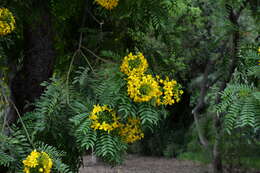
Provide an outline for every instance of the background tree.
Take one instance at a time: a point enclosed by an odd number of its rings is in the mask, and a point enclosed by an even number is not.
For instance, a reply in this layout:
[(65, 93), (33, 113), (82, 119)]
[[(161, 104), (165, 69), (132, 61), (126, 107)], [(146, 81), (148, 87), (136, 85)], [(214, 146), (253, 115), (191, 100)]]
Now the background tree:
[[(223, 1), (199, 0), (160, 0), (118, 1), (116, 7), (108, 10), (100, 5), (97, 1), (69, 0), (60, 1), (56, 0), (42, 1), (24, 0), (22, 1), (2, 1), (0, 5), (9, 8), (14, 14), (17, 22), (15, 32), (0, 38), (0, 57), (2, 98), (11, 98), (11, 102), (5, 99), (2, 109), (3, 124), (16, 122), (18, 129), (12, 130), (16, 132), (22, 130), (22, 119), (30, 137), (23, 131), (28, 147), (23, 150), (28, 154), (31, 143), (41, 142), (67, 152), (62, 159), (75, 172), (80, 164), (80, 156), (88, 149), (95, 150), (96, 154), (113, 163), (119, 163), (121, 158), (120, 153), (125, 150), (125, 145), (108, 135), (98, 135), (90, 127), (90, 120), (81, 118), (91, 112), (94, 104), (107, 104), (118, 112), (124, 118), (138, 114), (145, 129), (145, 137), (141, 142), (131, 145), (133, 153), (137, 147), (141, 153), (171, 157), (194, 157), (198, 159), (201, 155), (212, 163), (215, 172), (221, 172), (230, 164), (226, 158), (239, 149), (232, 147), (232, 139), (241, 145), (241, 139), (248, 139), (253, 145), (243, 143), (244, 147), (251, 148), (245, 157), (251, 156), (256, 152), (254, 147), (259, 146), (259, 137), (257, 137), (258, 105), (259, 78), (257, 78), (256, 62), (258, 57), (257, 52), (260, 28), (257, 19), (259, 15), (259, 2), (251, 0)], [(125, 91), (126, 82), (118, 70), (123, 58), (130, 52), (142, 52), (146, 57), (150, 67), (147, 73), (165, 78), (176, 79), (183, 87), (184, 91), (180, 103), (155, 109), (152, 104), (136, 104), (128, 98)], [(4, 145), (2, 152), (10, 156), (9, 149)], [(113, 152), (100, 152), (96, 148), (100, 149), (111, 142), (104, 150)], [(8, 111), (13, 102), (19, 110), (12, 109)], [(249, 100), (242, 101), (247, 95)], [(24, 117), (19, 119), (18, 112)], [(118, 150), (114, 150), (115, 146), (120, 146)], [(17, 163), (8, 157), (11, 163)], [(234, 123), (237, 118), (239, 123)], [(239, 104), (248, 105), (244, 107)]]

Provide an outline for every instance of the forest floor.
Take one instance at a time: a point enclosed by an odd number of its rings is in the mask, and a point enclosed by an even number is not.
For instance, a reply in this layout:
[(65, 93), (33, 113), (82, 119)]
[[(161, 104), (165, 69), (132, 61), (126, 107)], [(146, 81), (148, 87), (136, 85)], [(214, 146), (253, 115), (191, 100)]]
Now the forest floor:
[(82, 173), (212, 173), (212, 169), (211, 166), (190, 161), (186, 161), (173, 159), (160, 158), (156, 157), (148, 157), (133, 155), (128, 155), (126, 158), (125, 162), (121, 165), (111, 168), (112, 167), (100, 161), (96, 162), (91, 156), (88, 156), (84, 157), (84, 167), (81, 167), (79, 172)]

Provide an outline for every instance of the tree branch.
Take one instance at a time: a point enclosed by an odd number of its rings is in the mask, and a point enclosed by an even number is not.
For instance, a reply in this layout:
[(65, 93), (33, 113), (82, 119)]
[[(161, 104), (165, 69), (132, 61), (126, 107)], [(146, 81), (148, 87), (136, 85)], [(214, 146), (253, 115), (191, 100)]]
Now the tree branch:
[(199, 96), (198, 102), (196, 106), (192, 111), (192, 115), (193, 114), (196, 127), (196, 128), (198, 132), (199, 138), (201, 143), (205, 148), (209, 149), (208, 146), (208, 141), (203, 134), (199, 124), (198, 115), (199, 115), (199, 111), (204, 107), (205, 103), (204, 104), (205, 97), (207, 93), (208, 87), (207, 88), (208, 82), (208, 78), (209, 72), (210, 70), (212, 65), (212, 61), (210, 60), (209, 59), (205, 69), (203, 76), (203, 78), (200, 89), (200, 98)]

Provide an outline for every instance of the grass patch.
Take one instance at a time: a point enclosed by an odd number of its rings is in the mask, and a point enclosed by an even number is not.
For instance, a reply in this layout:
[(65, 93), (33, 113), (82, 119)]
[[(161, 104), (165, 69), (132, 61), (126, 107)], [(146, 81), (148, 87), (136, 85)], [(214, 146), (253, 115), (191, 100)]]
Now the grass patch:
[[(210, 164), (211, 162), (211, 161), (207, 155), (201, 152), (183, 152), (185, 153), (181, 153), (177, 158), (180, 160), (189, 160), (199, 162), (206, 164)], [(256, 156), (252, 157), (244, 157), (240, 158), (240, 160), (243, 166), (241, 167), (247, 168), (251, 168), (255, 169), (260, 170), (260, 157)], [(224, 163), (225, 165), (225, 162)]]
[(258, 170), (260, 170), (260, 157), (242, 157), (241, 159), (242, 165), (245, 165), (245, 167), (250, 168), (254, 168)]
[(205, 164), (209, 164), (211, 162), (207, 155), (206, 154), (199, 152), (183, 152), (185, 153), (181, 153), (177, 158), (181, 160), (188, 160), (197, 161)]

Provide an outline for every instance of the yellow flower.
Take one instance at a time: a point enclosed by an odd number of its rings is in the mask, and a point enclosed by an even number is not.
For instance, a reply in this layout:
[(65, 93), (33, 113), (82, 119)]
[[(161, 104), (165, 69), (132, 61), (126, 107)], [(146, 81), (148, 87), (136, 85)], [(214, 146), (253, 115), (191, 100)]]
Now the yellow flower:
[(139, 76), (131, 75), (133, 76), (129, 76), (128, 79), (127, 89), (129, 97), (133, 99), (135, 103), (136, 102), (147, 102), (154, 98), (159, 97), (162, 93), (160, 90), (160, 88), (158, 82), (151, 76), (153, 75), (147, 75)]
[(53, 164), (52, 160), (47, 153), (43, 152), (39, 152), (35, 150), (33, 150), (30, 154), (24, 161), (23, 159), (24, 168), (23, 172), (28, 173), (30, 173), (31, 168), (34, 173), (35, 170), (39, 170), (37, 171), (45, 173), (50, 173)]
[(4, 8), (0, 8), (0, 36), (2, 35), (6, 35), (12, 32), (15, 28), (15, 20), (13, 15), (8, 9)]
[(97, 3), (108, 10), (112, 10), (114, 8), (118, 5), (118, 1), (120, 0), (95, 0)]
[(102, 130), (110, 132), (112, 129), (113, 131), (113, 126), (109, 124), (104, 121), (103, 121), (99, 129)]
[(117, 117), (115, 112), (111, 109), (107, 107), (107, 105), (102, 106), (96, 105), (94, 105), (94, 107), (89, 117), (90, 120), (92, 120), (91, 128), (92, 128), (95, 130), (101, 130), (106, 131), (109, 133), (113, 130), (119, 127), (120, 127), (119, 118)]
[(123, 61), (120, 68), (122, 72), (129, 76), (134, 75), (139, 76), (141, 75), (147, 70), (148, 66), (147, 60), (144, 57), (142, 53), (138, 53), (137, 55), (133, 55), (131, 52), (129, 55), (124, 57)]
[(183, 90), (178, 89), (180, 88), (180, 87), (175, 80), (169, 80), (169, 79), (167, 76), (165, 80), (160, 79), (160, 78), (158, 75), (157, 79), (161, 85), (163, 85), (162, 89), (163, 93), (160, 97), (158, 97), (156, 101), (157, 105), (173, 105), (175, 103), (180, 101), (180, 97), (183, 93)]
[(43, 152), (41, 152), (41, 157), (42, 165), (44, 169), (45, 172), (43, 173), (50, 173), (53, 163), (51, 159), (47, 153)]
[(40, 153), (35, 150), (34, 149), (28, 157), (27, 155), (27, 157), (24, 161), (23, 159), (23, 164), (28, 167), (34, 168), (35, 167), (38, 165), (38, 158), (40, 155)]
[(126, 143), (132, 143), (143, 138), (144, 137), (144, 133), (142, 132), (141, 127), (140, 119), (138, 118), (133, 118), (129, 117), (127, 122), (128, 123), (121, 127), (119, 134), (120, 134), (120, 135)]
[(27, 167), (25, 167), (23, 171), (25, 173), (30, 173), (30, 169)]

